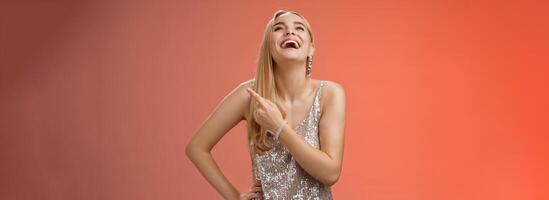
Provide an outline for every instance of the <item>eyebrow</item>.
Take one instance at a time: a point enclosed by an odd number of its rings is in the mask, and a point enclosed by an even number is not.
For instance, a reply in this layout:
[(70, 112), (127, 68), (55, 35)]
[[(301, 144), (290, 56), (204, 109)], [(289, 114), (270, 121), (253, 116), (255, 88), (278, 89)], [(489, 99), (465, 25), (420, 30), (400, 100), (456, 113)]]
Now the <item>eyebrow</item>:
[[(295, 21), (292, 23), (300, 25), (305, 26), (302, 22), (296, 21)], [(281, 24), (285, 24), (282, 22), (278, 22), (274, 24), (273, 27)]]

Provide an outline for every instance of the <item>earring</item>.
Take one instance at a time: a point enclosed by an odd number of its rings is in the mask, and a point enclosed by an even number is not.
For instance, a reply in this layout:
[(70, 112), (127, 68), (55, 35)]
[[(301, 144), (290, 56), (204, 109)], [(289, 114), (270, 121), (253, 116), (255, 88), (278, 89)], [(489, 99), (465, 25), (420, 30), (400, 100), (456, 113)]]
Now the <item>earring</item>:
[(310, 76), (311, 75), (312, 65), (313, 60), (312, 62), (313, 57), (312, 56), (308, 56), (307, 59), (306, 74), (306, 76)]

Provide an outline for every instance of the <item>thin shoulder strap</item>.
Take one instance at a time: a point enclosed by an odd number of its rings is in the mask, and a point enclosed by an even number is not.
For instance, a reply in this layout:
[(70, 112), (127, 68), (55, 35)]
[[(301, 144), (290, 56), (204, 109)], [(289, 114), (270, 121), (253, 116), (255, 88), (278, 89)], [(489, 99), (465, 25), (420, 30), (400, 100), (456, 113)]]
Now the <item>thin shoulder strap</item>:
[(320, 83), (320, 84), (318, 88), (317, 94), (317, 98), (321, 96), (322, 87), (326, 84), (326, 81), (325, 80), (321, 80)]
[(322, 90), (322, 88), (326, 83), (326, 81), (325, 80), (321, 80), (317, 90), (316, 93), (315, 99), (314, 100), (314, 104), (318, 104), (319, 106), (320, 102)]
[(315, 119), (318, 119), (318, 117), (321, 113), (320, 108), (321, 95), (323, 86), (327, 85), (325, 80), (321, 80), (320, 83), (320, 84), (317, 90), (314, 102), (313, 107), (315, 111), (315, 115), (314, 113)]

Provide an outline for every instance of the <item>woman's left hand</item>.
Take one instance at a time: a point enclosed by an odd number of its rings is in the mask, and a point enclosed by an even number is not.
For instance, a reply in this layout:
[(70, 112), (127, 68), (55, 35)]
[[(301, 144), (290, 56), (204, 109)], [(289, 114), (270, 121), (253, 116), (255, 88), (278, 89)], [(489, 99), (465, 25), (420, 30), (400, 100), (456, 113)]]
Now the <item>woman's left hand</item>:
[(284, 120), (280, 111), (276, 104), (269, 100), (262, 97), (250, 88), (246, 89), (250, 94), (253, 100), (255, 100), (254, 107), (255, 112), (253, 114), (256, 121), (259, 125), (267, 129), (273, 135), (275, 131), (280, 125)]
[(258, 181), (257, 183), (253, 183), (255, 184), (251, 186), (248, 192), (241, 194), (240, 195), (240, 200), (262, 200), (263, 198), (263, 193), (261, 184)]

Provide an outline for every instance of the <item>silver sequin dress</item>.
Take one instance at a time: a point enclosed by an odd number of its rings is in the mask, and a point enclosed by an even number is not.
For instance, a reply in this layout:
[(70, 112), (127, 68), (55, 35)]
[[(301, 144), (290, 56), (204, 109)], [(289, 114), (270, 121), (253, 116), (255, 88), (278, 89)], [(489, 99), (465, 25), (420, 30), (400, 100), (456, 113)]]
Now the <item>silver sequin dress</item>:
[[(280, 200), (306, 199), (321, 200), (332, 199), (332, 195), (330, 187), (323, 184), (311, 176), (295, 161), (293, 157), (285, 147), (277, 141), (274, 141), (275, 146), (271, 149), (259, 155), (255, 154), (251, 154), (254, 182), (260, 181), (263, 191), (264, 199), (268, 200), (273, 199)], [(310, 109), (307, 117), (294, 129), (296, 133), (303, 137), (307, 143), (317, 149), (320, 148), (318, 133), (318, 127), (320, 115), (321, 88), (326, 84), (326, 81), (322, 80), (316, 92), (314, 102)]]

